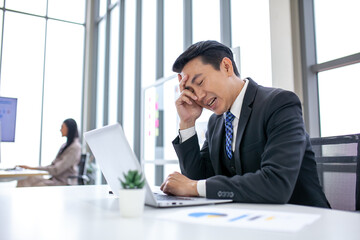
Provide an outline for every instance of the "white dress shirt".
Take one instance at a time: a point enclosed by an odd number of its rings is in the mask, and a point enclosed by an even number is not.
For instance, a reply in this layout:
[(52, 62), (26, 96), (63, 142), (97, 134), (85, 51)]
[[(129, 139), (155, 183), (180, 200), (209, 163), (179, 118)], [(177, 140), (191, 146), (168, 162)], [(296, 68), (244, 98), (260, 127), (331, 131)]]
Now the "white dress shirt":
[[(245, 79), (245, 84), (243, 88), (240, 92), (238, 96), (232, 105), (230, 109), (230, 111), (235, 117), (232, 123), (233, 127), (233, 131), (232, 148), (233, 152), (235, 149), (235, 145), (239, 120), (240, 115), (244, 97), (248, 84), (249, 80)], [(180, 143), (184, 142), (196, 134), (195, 127), (192, 127), (187, 129), (181, 130), (179, 132)], [(199, 180), (197, 183), (197, 190), (199, 194), (199, 196), (204, 197), (206, 197), (206, 180)], [(224, 113), (224, 120), (226, 117), (226, 113)]]

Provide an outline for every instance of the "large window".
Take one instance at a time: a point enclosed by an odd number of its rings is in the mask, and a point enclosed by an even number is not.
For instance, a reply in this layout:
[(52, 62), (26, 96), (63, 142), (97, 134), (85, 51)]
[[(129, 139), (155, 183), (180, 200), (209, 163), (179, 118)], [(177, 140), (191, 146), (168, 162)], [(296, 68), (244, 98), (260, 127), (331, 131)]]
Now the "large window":
[(9, 166), (17, 164), (25, 164), (35, 166), (39, 164), (45, 165), (51, 163), (65, 139), (61, 138), (60, 128), (63, 121), (67, 118), (75, 118), (81, 130), (83, 67), (84, 55), (85, 1), (57, 1), (53, 0), (29, 1), (14, 0), (6, 1), (6, 5), (1, 8), (4, 19), (0, 26), (3, 31), (1, 46), (2, 51), (0, 55), (1, 71), (0, 92), (1, 96), (14, 97), (18, 99), (15, 143), (2, 143), (1, 150), (2, 164)]
[(360, 2), (356, 0), (334, 1), (323, 1), (319, 0), (309, 1), (300, 0), (300, 16), (302, 17), (303, 35), (303, 59), (306, 95), (305, 104), (309, 118), (308, 123), (311, 136), (329, 136), (351, 134), (360, 132), (360, 115), (358, 109), (360, 102), (360, 98), (358, 92), (360, 88), (360, 44), (360, 32), (358, 31), (360, 23), (360, 17), (357, 10), (360, 8)]
[(318, 75), (320, 111), (321, 135), (324, 136), (332, 136), (357, 133), (360, 133), (360, 110), (359, 112), (360, 98), (359, 92), (360, 86), (360, 63), (327, 71), (321, 72)]
[(43, 100), (43, 115), (42, 138), (42, 164), (50, 164), (54, 158), (56, 153), (65, 139), (61, 139), (60, 128), (63, 121), (68, 118), (72, 118), (77, 121), (79, 130), (81, 126), (82, 100), (83, 70), (84, 29), (83, 25), (74, 24), (52, 20), (48, 20), (47, 29), (47, 38), (46, 57)]
[(43, 75), (44, 57), (45, 35), (45, 21), (44, 19), (13, 12), (5, 12), (4, 27), (3, 46), (1, 70), (1, 96), (18, 98), (17, 117), (15, 143), (1, 143), (2, 164), (17, 165), (20, 161), (30, 165), (37, 165), (39, 161), (40, 139), (42, 104)]
[(164, 77), (167, 77), (173, 75), (172, 66), (178, 56), (182, 53), (183, 49), (183, 5), (183, 0), (166, 0), (164, 3), (164, 50), (165, 48), (164, 55)]
[(193, 0), (193, 11), (192, 15), (193, 19), (193, 43), (200, 41), (209, 40), (213, 40), (220, 41), (220, 0)]
[(359, 32), (360, 18), (359, 12), (360, 6), (360, 2), (357, 0), (341, 0), (343, 1), (333, 0), (324, 1), (322, 0), (314, 0), (316, 40), (316, 48), (317, 62), (320, 63), (346, 56), (359, 52), (360, 52), (360, 30)]
[[(172, 66), (176, 59), (183, 51), (183, 34), (183, 20), (184, 16), (183, 11), (183, 0), (166, 0), (164, 4), (164, 77), (174, 76), (175, 73), (172, 70)], [(175, 87), (171, 82), (171, 81), (164, 84), (161, 89), (162, 95), (161, 93), (162, 121), (163, 132), (164, 136), (160, 139), (163, 139), (162, 146), (162, 155), (165, 160), (170, 160), (164, 166), (162, 179), (164, 179), (171, 173), (175, 171), (180, 171), (180, 168), (176, 160), (177, 158), (172, 146), (172, 141), (177, 133), (178, 123), (176, 110), (174, 102), (177, 95), (177, 77), (175, 77)], [(162, 180), (159, 177), (157, 181)]]
[(111, 12), (111, 23), (110, 40), (109, 63), (109, 114), (108, 112), (109, 124), (117, 123), (118, 118), (118, 79), (119, 57), (119, 13), (120, 7), (117, 5)]
[[(270, 25), (269, 6), (269, 1), (267, 0), (254, 1), (240, 0), (231, 0), (232, 34), (232, 47), (240, 47), (240, 63), (239, 70), (242, 78), (250, 77), (259, 84), (266, 86), (272, 86), (271, 57)], [(252, 20), (256, 18), (256, 22)]]
[[(136, 12), (136, 1), (126, 1), (125, 10), (125, 41), (124, 43), (125, 47), (124, 54), (125, 58), (124, 65), (124, 92), (119, 94), (124, 94), (124, 114), (124, 120), (123, 125), (126, 136), (131, 146), (133, 147), (134, 137), (134, 127), (139, 127), (134, 125), (134, 105), (135, 97), (134, 95), (135, 91), (134, 87), (135, 87), (135, 41)], [(139, 111), (139, 109), (136, 110)]]
[[(96, 107), (96, 113), (92, 117), (96, 118), (96, 125), (91, 128), (99, 128), (106, 125), (120, 122), (123, 126), (127, 138), (131, 147), (133, 147), (134, 131), (134, 105), (135, 98), (134, 94), (135, 64), (135, 39), (136, 13), (137, 1), (112, 1), (102, 0), (98, 2), (98, 8), (94, 10), (96, 13), (96, 26), (97, 44), (95, 48), (97, 58), (94, 60), (97, 66), (96, 71)], [(154, 63), (154, 59), (150, 62)]]
[(104, 90), (105, 84), (105, 64), (106, 60), (105, 59), (106, 37), (107, 35), (105, 29), (106, 31), (106, 18), (102, 18), (100, 22), (98, 24), (98, 41), (97, 50), (98, 48), (97, 55), (97, 73), (96, 96), (96, 128), (102, 127), (103, 126), (107, 124), (105, 123), (104, 122), (104, 110), (105, 88)]
[(146, 9), (146, 11), (142, 11), (142, 35), (143, 39), (142, 44), (142, 56), (141, 58), (142, 62), (141, 66), (142, 84), (143, 86), (147, 86), (154, 83), (156, 79), (156, 29), (157, 31), (156, 24), (156, 17), (157, 13), (156, 6), (157, 8), (156, 0), (148, 0), (143, 2), (143, 9)]
[[(360, 111), (357, 110), (360, 103), (360, 96), (358, 92), (360, 88), (360, 64), (355, 64), (318, 73), (319, 90), (320, 128), (321, 136), (329, 136), (360, 133)], [(347, 56), (360, 52), (360, 31), (358, 30), (360, 26), (360, 15), (357, 13), (360, 8), (360, 2), (356, 0), (333, 1), (322, 1), (314, 0), (315, 18), (316, 44), (316, 49), (317, 63), (321, 63)]]
[(98, 16), (96, 25), (97, 33), (97, 66), (96, 89), (96, 127), (98, 128), (108, 124), (115, 124), (118, 120), (118, 108), (120, 103), (118, 102), (119, 74), (119, 47), (120, 35), (119, 31), (120, 7), (118, 4), (109, 6), (107, 1), (100, 1)]

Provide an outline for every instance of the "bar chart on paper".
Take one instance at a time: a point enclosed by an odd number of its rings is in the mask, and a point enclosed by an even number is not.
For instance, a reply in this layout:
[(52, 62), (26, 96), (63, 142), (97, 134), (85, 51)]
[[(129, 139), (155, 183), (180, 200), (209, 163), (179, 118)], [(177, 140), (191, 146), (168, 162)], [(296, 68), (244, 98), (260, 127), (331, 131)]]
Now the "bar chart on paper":
[(202, 224), (211, 225), (233, 227), (239, 227), (255, 229), (259, 229), (275, 231), (294, 232), (299, 230), (305, 226), (312, 223), (318, 219), (321, 215), (313, 214), (308, 214), (284, 212), (266, 211), (242, 209), (198, 208), (190, 208), (192, 209), (180, 210), (170, 215), (164, 215), (159, 217), (161, 218), (171, 220)]

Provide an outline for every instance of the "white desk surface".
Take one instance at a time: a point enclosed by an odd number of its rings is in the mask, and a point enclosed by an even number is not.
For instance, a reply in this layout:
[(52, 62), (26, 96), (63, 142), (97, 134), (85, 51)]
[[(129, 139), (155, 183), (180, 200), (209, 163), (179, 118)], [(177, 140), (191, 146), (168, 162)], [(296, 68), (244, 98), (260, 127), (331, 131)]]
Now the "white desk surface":
[(0, 170), (0, 181), (9, 181), (23, 179), (30, 176), (43, 176), (48, 175), (50, 174), (46, 171), (39, 170), (23, 169), (19, 169), (15, 170)]
[(163, 240), (176, 239), (183, 240), (194, 239), (198, 240), (227, 239), (274, 239), (278, 240), (309, 239), (360, 239), (360, 213), (333, 210), (292, 205), (244, 204), (238, 204), (234, 203), (218, 205), (214, 207), (226, 208), (264, 210), (271, 211), (309, 213), (318, 214), (322, 216), (312, 224), (295, 233), (280, 232), (230, 227), (218, 227), (157, 219), (157, 214), (172, 213), (180, 208), (158, 209), (146, 206), (142, 217), (133, 219), (122, 218), (119, 211), (117, 198), (112, 195), (108, 194), (109, 188), (105, 185), (92, 186), (41, 187), (23, 188), (8, 188), (0, 189), (0, 239), (7, 240), (17, 240), (68, 239), (85, 240), (98, 239), (102, 240), (113, 239), (150, 239)]

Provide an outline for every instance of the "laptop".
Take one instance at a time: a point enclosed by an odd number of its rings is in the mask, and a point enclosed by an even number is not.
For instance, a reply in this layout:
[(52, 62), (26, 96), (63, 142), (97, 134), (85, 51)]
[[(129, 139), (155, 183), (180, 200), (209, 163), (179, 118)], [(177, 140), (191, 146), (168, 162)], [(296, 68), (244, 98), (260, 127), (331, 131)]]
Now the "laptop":
[[(84, 137), (96, 160), (103, 174), (113, 193), (118, 197), (118, 191), (121, 187), (118, 177), (123, 178), (123, 172), (136, 169), (141, 171), (141, 166), (136, 156), (130, 146), (127, 140), (121, 125), (119, 123), (107, 126), (84, 133)], [(231, 199), (210, 199), (199, 197), (186, 197), (170, 196), (165, 194), (160, 191), (153, 192), (145, 178), (145, 185), (146, 191), (145, 204), (154, 207), (172, 207), (181, 206), (200, 205), (220, 203), (231, 202)]]

